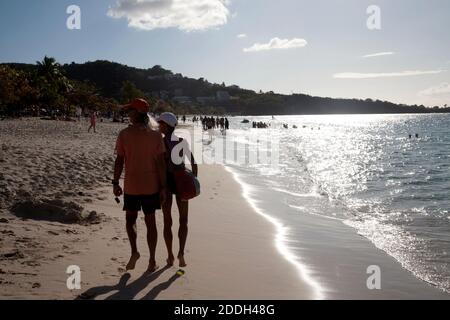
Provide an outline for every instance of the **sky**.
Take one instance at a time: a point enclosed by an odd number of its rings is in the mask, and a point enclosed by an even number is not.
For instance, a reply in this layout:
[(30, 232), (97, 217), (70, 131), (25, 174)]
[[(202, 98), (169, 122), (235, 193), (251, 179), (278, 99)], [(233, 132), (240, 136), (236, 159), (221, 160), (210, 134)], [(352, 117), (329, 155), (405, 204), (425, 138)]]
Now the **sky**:
[[(304, 93), (322, 97), (376, 99), (408, 104), (423, 104), (427, 106), (450, 104), (450, 0), (276, 0), (33, 0), (0, 0), (0, 62), (35, 63), (46, 55), (54, 57), (61, 63), (109, 60), (140, 68), (148, 68), (158, 65), (189, 77), (204, 78), (211, 82), (239, 85), (243, 88), (281, 93)], [(78, 6), (80, 13), (79, 18), (67, 9), (73, 5)]]

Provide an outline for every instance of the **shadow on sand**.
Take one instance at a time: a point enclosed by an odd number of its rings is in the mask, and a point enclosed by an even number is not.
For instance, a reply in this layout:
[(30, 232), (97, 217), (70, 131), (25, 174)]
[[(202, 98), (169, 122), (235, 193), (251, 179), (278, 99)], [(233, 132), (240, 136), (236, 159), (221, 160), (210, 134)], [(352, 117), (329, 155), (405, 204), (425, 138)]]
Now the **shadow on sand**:
[[(136, 280), (129, 284), (126, 284), (132, 276), (128, 273), (124, 274), (120, 279), (118, 284), (110, 286), (102, 286), (91, 288), (80, 295), (74, 300), (92, 300), (99, 296), (107, 294), (114, 291), (118, 291), (104, 299), (107, 300), (132, 300), (142, 291), (146, 289), (149, 284), (157, 279), (162, 274), (171, 268), (167, 266), (153, 273), (146, 272)], [(180, 276), (175, 274), (167, 281), (156, 286), (148, 292), (142, 300), (153, 300), (163, 291), (169, 288), (171, 284), (175, 282)]]

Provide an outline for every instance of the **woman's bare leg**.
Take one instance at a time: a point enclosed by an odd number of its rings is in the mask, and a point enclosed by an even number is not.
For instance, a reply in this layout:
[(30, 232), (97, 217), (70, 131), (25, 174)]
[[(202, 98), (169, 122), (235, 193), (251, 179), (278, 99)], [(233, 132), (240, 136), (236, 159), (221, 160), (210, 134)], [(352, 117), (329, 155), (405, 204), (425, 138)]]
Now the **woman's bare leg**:
[(180, 216), (179, 221), (180, 225), (178, 234), (180, 247), (179, 249), (178, 258), (179, 259), (180, 267), (184, 267), (187, 265), (185, 259), (185, 247), (187, 239), (188, 231), (188, 216), (189, 202), (185, 201), (181, 201), (178, 197), (177, 199), (177, 203), (179, 211)]
[(173, 240), (172, 227), (173, 223), (171, 213), (172, 205), (173, 199), (172, 201), (173, 196), (170, 194), (167, 198), (166, 203), (162, 206), (164, 218), (164, 237), (167, 249), (168, 254), (167, 265), (169, 266), (173, 266), (175, 258), (172, 250)]

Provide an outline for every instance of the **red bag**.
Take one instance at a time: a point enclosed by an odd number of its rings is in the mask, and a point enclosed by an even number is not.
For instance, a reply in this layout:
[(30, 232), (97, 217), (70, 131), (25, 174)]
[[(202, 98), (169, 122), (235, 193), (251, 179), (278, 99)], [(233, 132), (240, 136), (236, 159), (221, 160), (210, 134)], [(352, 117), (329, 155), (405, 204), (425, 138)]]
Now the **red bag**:
[(188, 201), (200, 195), (201, 190), (200, 189), (200, 182), (190, 170), (186, 169), (184, 170), (175, 170), (174, 174), (176, 186), (178, 196), (180, 197), (182, 201)]

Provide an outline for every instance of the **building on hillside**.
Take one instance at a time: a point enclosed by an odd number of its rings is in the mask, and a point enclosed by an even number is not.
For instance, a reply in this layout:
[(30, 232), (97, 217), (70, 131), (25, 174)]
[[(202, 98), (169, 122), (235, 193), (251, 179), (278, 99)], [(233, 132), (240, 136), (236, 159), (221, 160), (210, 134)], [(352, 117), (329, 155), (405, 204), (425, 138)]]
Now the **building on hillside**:
[(161, 90), (160, 93), (160, 99), (167, 100), (169, 97), (169, 92), (164, 90)]
[(213, 96), (209, 96), (211, 97), (198, 97), (197, 96), (196, 101), (199, 103), (204, 106), (212, 103), (216, 102), (216, 98)]
[(176, 97), (172, 98), (173, 101), (181, 104), (188, 104), (192, 103), (192, 101), (191, 97), (185, 96), (174, 96)]
[(226, 91), (217, 91), (216, 96), (218, 101), (222, 102), (227, 101), (231, 100), (230, 99), (230, 94)]
[(174, 96), (183, 96), (184, 92), (184, 90), (179, 88), (178, 88), (174, 90)]
[(150, 95), (154, 98), (158, 99), (167, 100), (169, 97), (169, 92), (164, 90), (160, 90), (162, 91), (152, 91)]

